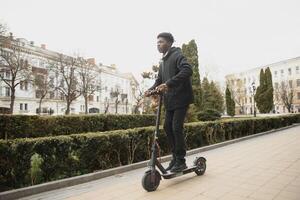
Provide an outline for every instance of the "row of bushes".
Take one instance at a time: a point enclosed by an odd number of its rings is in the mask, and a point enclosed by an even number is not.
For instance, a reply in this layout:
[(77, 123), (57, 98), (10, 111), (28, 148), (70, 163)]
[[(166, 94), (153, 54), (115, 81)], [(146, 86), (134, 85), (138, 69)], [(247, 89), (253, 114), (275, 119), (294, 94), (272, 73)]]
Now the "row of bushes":
[(100, 114), (98, 115), (85, 115), (63, 116), (50, 116), (6, 115), (0, 115), (0, 139), (10, 139), (30, 137), (30, 138), (60, 135), (67, 135), (71, 134), (88, 132), (105, 131), (134, 128), (135, 127), (139, 127), (152, 126), (155, 122), (155, 115), (108, 115)]
[[(61, 136), (37, 138), (25, 138), (5, 141), (0, 139), (0, 188), (4, 188), (9, 189), (22, 187), (30, 185), (64, 178), (88, 173), (118, 166), (146, 160), (150, 158), (150, 150), (153, 130), (154, 132), (154, 127), (145, 127), (132, 129), (112, 131), (104, 134), (99, 132), (82, 134), (76, 134), (65, 136)], [(300, 115), (285, 116), (251, 119), (243, 119), (209, 122), (197, 122), (186, 124), (184, 130), (187, 143), (187, 149), (191, 149), (257, 133), (289, 125), (300, 121)], [(166, 137), (162, 130), (162, 134), (159, 134), (159, 141), (161, 149), (161, 155), (165, 155), (170, 153), (167, 143)], [(38, 168), (32, 164), (32, 158), (39, 158), (39, 162), (40, 174), (38, 179), (32, 171), (33, 167)]]

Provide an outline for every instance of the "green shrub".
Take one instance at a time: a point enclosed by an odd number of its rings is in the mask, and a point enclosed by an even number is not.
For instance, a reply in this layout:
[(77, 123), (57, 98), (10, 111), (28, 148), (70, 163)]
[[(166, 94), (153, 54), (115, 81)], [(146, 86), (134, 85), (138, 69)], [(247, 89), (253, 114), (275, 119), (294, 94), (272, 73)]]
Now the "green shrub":
[[(74, 134), (66, 136), (60, 136), (37, 138), (23, 138), (11, 140), (0, 140), (0, 188), (17, 188), (31, 185), (32, 177), (30, 171), (33, 165), (31, 159), (38, 153), (40, 162), (38, 162), (40, 177), (39, 182), (45, 182), (64, 178), (79, 175), (146, 160), (150, 158), (151, 144), (154, 127), (143, 127), (132, 129), (111, 131), (103, 133), (99, 132), (80, 134)], [(286, 126), (300, 122), (300, 115), (287, 115), (289, 116), (272, 117), (249, 119), (234, 119), (222, 121), (206, 122), (196, 122), (185, 124), (184, 131), (188, 150), (225, 141), (236, 138), (254, 134), (272, 129)], [(160, 126), (159, 142), (162, 156), (170, 153), (170, 151), (166, 136)]]
[(213, 121), (221, 118), (221, 116), (220, 112), (214, 109), (206, 109), (206, 110), (199, 112), (197, 118), (198, 116), (198, 120), (203, 121)]
[(139, 127), (152, 126), (155, 122), (155, 115), (106, 115), (100, 114), (98, 115), (91, 115), (57, 116), (39, 116), (17, 115), (0, 115), (0, 139), (7, 139), (24, 138), (28, 137), (31, 138), (40, 137), (61, 135), (65, 135), (88, 132), (105, 131), (134, 128), (135, 127)]
[(31, 184), (33, 185), (41, 182), (42, 179), (41, 178), (42, 174), (41, 165), (43, 162), (43, 160), (39, 154), (35, 153), (31, 158), (31, 167), (30, 171), (31, 179)]

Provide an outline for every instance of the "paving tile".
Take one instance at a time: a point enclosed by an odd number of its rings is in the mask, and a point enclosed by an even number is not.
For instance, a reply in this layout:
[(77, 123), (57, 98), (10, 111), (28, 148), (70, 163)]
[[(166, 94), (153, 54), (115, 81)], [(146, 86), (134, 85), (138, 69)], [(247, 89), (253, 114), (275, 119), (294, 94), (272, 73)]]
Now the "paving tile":
[(298, 193), (283, 191), (279, 193), (279, 195), (274, 199), (278, 200), (280, 199), (289, 200), (299, 200), (300, 198), (300, 194)]

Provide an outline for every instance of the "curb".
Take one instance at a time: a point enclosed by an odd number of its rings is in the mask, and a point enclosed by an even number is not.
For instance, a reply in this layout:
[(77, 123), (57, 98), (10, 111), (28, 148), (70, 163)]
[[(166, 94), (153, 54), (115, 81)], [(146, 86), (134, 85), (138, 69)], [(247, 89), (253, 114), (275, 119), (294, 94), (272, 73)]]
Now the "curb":
[[(64, 179), (27, 187), (13, 190), (0, 193), (0, 200), (8, 200), (15, 199), (32, 195), (53, 190), (62, 188), (76, 185), (92, 181), (114, 175), (141, 168), (147, 167), (148, 160), (128, 165), (114, 168), (92, 173)], [(236, 143), (242, 141), (261, 136), (287, 129), (298, 126), (300, 125), (300, 122), (292, 125), (256, 134), (243, 137), (211, 145), (202, 147), (195, 149), (187, 151), (186, 155), (188, 156), (202, 152), (214, 149)], [(168, 156), (161, 157), (161, 162), (170, 161), (172, 156), (168, 154)]]

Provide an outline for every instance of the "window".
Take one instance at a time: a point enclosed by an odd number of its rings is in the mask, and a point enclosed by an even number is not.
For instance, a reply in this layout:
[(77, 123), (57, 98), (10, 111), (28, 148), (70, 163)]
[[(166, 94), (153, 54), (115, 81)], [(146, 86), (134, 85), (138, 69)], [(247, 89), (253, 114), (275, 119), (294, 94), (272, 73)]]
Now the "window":
[(88, 101), (92, 101), (90, 102), (94, 101), (94, 96), (93, 95), (89, 95), (88, 99), (90, 100)]
[(20, 103), (20, 110), (23, 110), (23, 103)]
[(279, 100), (279, 96), (276, 92), (275, 98), (277, 102)]
[(298, 100), (300, 100), (300, 92), (297, 93)]
[(284, 72), (283, 68), (281, 71), (281, 76), (283, 76)]
[(20, 81), (20, 90), (26, 90), (27, 92), (28, 88), (28, 82), (26, 81)]
[(53, 91), (51, 91), (50, 93), (49, 91), (50, 97), (50, 99), (54, 99), (55, 95)]
[(299, 74), (299, 66), (296, 66), (296, 74)]
[(297, 79), (297, 87), (300, 87), (300, 79)]
[(251, 104), (252, 102), (252, 98), (250, 96), (249, 101)]
[(10, 95), (10, 88), (9, 87), (5, 87), (5, 96), (9, 97)]
[(44, 93), (40, 90), (36, 90), (36, 98), (41, 98), (42, 97), (42, 93)]
[(275, 85), (275, 89), (278, 89), (278, 83), (276, 81)]
[(27, 111), (28, 109), (28, 104), (26, 102), (24, 105), (25, 110)]
[(39, 63), (40, 67), (44, 67), (45, 63), (43, 60), (40, 60)]
[(45, 107), (42, 108), (42, 113), (47, 113), (47, 108)]
[(85, 106), (83, 105), (80, 106), (81, 111), (85, 111)]
[(27, 92), (28, 88), (28, 82), (26, 81), (24, 83), (25, 89)]
[(61, 91), (60, 96), (60, 100), (64, 100), (64, 95)]
[(247, 105), (247, 98), (245, 98), (245, 102)]
[(276, 78), (277, 76), (277, 71), (274, 72), (275, 76)]
[(59, 87), (64, 88), (64, 82), (63, 78), (60, 82), (60, 83)]
[(289, 80), (289, 87), (292, 88), (292, 85), (293, 81), (291, 80)]
[(97, 96), (97, 102), (99, 102), (99, 96)]
[(49, 84), (50, 87), (54, 87), (54, 77), (50, 77)]
[(10, 72), (8, 71), (6, 71), (6, 79), (10, 79)]
[(37, 63), (38, 63), (36, 59), (32, 59), (31, 61), (31, 65), (37, 67)]
[(292, 73), (291, 68), (288, 68), (288, 74), (291, 75)]

